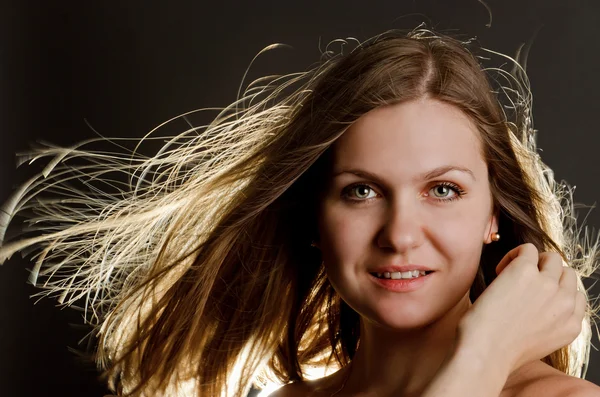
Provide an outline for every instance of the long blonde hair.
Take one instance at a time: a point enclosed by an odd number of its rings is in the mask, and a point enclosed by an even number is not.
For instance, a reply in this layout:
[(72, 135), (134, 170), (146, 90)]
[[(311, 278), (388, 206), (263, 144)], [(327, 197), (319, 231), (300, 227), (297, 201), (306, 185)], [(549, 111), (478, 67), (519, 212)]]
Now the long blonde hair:
[[(32, 161), (49, 156), (47, 167), (20, 188), (0, 213), (0, 264), (17, 251), (35, 252), (31, 281), (65, 305), (84, 304), (87, 321), (95, 326), (99, 340), (96, 358), (112, 389), (123, 395), (153, 395), (244, 396), (252, 385), (272, 378), (282, 382), (304, 380), (309, 366), (343, 366), (351, 361), (360, 339), (359, 316), (339, 298), (327, 280), (319, 252), (309, 246), (316, 232), (316, 206), (327, 177), (330, 147), (354, 121), (372, 109), (427, 96), (457, 106), (474, 122), (480, 133), (502, 240), (483, 249), (479, 273), (469, 293), (474, 301), (494, 279), (496, 264), (511, 248), (528, 241), (542, 250), (558, 251), (580, 277), (588, 277), (598, 268), (598, 244), (577, 226), (571, 192), (566, 184), (558, 184), (537, 153), (531, 114), (531, 96), (525, 72), (514, 59), (512, 71), (482, 68), (473, 41), (463, 41), (419, 27), (409, 32), (390, 31), (359, 43), (346, 54), (326, 50), (320, 63), (307, 72), (262, 78), (250, 84), (239, 100), (219, 112), (212, 123), (169, 138), (157, 154), (146, 158), (138, 149), (128, 150), (125, 141), (99, 139), (117, 146), (117, 151), (87, 149), (96, 139), (70, 148), (40, 147), (26, 158)], [(544, 358), (544, 362), (572, 376), (583, 376), (589, 356), (591, 321), (596, 309), (588, 307), (581, 335), (572, 343)], [(27, 215), (32, 235), (4, 243), (5, 230), (17, 214)], [(155, 139), (155, 130), (144, 139)]]

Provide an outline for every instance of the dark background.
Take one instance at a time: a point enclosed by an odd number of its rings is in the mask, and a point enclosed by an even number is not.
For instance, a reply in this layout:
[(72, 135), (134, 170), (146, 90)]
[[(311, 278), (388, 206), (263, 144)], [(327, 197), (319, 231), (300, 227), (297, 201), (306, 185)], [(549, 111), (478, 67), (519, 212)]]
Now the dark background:
[[(543, 159), (554, 169), (556, 178), (577, 186), (575, 201), (593, 206), (600, 194), (597, 177), (598, 127), (600, 78), (598, 74), (600, 22), (600, 1), (550, 1), (487, 1), (493, 15), (491, 28), (487, 9), (476, 0), (336, 1), (278, 1), (196, 2), (118, 1), (47, 1), (1, 0), (0, 11), (0, 202), (6, 199), (12, 189), (28, 175), (26, 169), (15, 171), (15, 152), (24, 150), (37, 139), (66, 145), (94, 135), (83, 120), (87, 119), (96, 130), (107, 136), (140, 136), (169, 118), (197, 108), (226, 105), (234, 100), (243, 74), (254, 55), (270, 43), (281, 42), (294, 46), (262, 57), (252, 70), (251, 77), (302, 70), (319, 58), (318, 43), (351, 36), (363, 40), (389, 28), (414, 28), (419, 22), (429, 20), (435, 29), (453, 29), (477, 38), (485, 47), (513, 55), (521, 44), (534, 38), (527, 65), (534, 97), (534, 116)], [(101, 396), (105, 391), (97, 381), (92, 365), (84, 365), (66, 347), (74, 347), (87, 330), (72, 324), (81, 324), (81, 314), (71, 309), (60, 310), (48, 299), (36, 303), (28, 296), (36, 291), (26, 283), (28, 263), (16, 257), (0, 268), (0, 396)], [(593, 349), (587, 379), (600, 385), (600, 355)], [(596, 229), (600, 223), (600, 212), (593, 210), (585, 222)]]

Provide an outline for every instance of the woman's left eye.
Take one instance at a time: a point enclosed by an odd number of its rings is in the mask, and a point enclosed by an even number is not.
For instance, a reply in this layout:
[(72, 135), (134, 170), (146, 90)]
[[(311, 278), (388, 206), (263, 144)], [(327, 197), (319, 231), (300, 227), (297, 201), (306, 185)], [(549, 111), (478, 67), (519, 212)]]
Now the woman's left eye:
[[(430, 196), (439, 201), (452, 201), (460, 198), (465, 194), (464, 190), (457, 185), (453, 183), (447, 182), (437, 184), (430, 189), (427, 195)], [(430, 194), (429, 192), (434, 192)]]

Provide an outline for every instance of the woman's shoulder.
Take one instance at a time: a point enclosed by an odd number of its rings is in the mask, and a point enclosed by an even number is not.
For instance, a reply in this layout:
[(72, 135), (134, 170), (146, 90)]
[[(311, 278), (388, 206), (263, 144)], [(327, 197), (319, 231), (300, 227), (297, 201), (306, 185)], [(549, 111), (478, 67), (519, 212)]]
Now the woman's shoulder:
[(574, 397), (600, 397), (600, 387), (586, 380), (563, 374), (544, 377), (531, 382), (521, 389), (514, 397), (535, 397), (539, 396), (552, 397), (561, 397), (565, 396)]
[[(500, 397), (562, 397), (566, 396), (573, 397), (600, 397), (600, 387), (586, 380), (570, 376), (540, 361), (536, 361), (526, 365), (517, 371), (508, 381)], [(317, 392), (324, 386), (323, 382), (326, 378), (316, 381), (296, 382), (285, 385), (273, 393), (268, 397), (319, 397), (324, 394)], [(315, 387), (318, 383), (322, 387)]]
[(536, 361), (521, 369), (514, 379), (508, 381), (512, 384), (506, 386), (501, 396), (504, 397), (535, 397), (539, 396), (552, 397), (561, 397), (565, 396), (574, 397), (600, 397), (600, 387), (586, 380), (568, 375), (540, 361)]
[(273, 393), (267, 397), (305, 397), (310, 394), (311, 388), (304, 382), (296, 382), (287, 384), (278, 389)]
[(273, 393), (270, 394), (269, 397), (329, 397), (337, 390), (339, 390), (340, 385), (344, 383), (347, 368), (342, 368), (342, 369), (323, 377), (309, 380), (298, 381), (284, 385)]

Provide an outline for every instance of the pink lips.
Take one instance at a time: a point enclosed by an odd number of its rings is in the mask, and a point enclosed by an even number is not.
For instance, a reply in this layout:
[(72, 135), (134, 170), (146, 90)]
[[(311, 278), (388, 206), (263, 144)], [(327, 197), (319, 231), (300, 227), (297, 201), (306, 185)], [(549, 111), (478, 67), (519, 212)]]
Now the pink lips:
[[(407, 279), (394, 279), (380, 278), (373, 274), (369, 274), (369, 279), (373, 281), (376, 285), (392, 292), (408, 292), (416, 290), (420, 288), (424, 285), (428, 283), (431, 278), (434, 277), (435, 272), (432, 271), (424, 276), (420, 276), (415, 278)], [(419, 268), (411, 268), (414, 270), (419, 270)], [(423, 270), (430, 271), (426, 269), (420, 269)]]
[(394, 265), (386, 266), (382, 266), (368, 270), (372, 273), (399, 272), (405, 272), (414, 270), (425, 271), (429, 272), (434, 270), (428, 268), (424, 266), (413, 264), (408, 265), (398, 266)]

